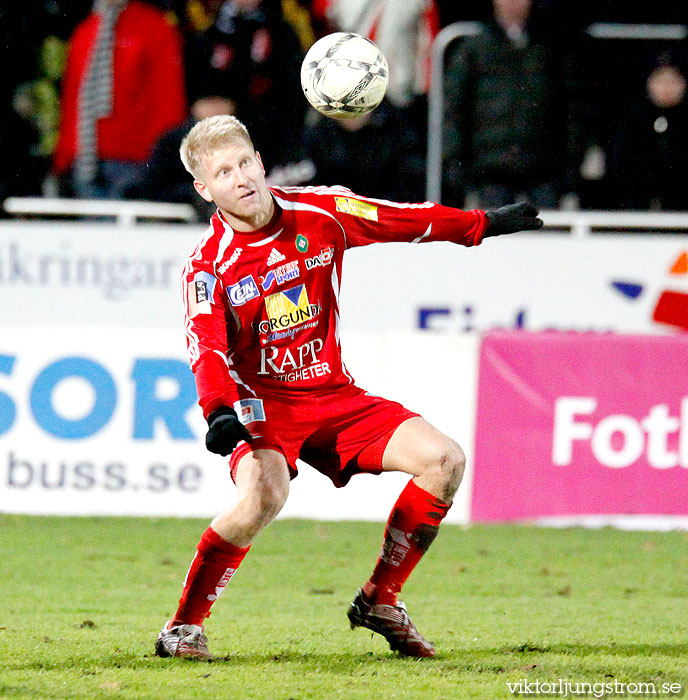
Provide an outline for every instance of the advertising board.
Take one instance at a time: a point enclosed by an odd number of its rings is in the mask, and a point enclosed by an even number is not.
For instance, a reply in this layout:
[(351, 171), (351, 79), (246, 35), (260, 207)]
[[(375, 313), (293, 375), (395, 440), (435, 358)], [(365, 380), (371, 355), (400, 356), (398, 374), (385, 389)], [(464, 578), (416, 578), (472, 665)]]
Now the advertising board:
[[(7, 327), (0, 342), (0, 511), (33, 514), (211, 516), (235, 503), (236, 495), (225, 459), (206, 451), (203, 441), (207, 427), (197, 403), (195, 383), (188, 365), (182, 330), (78, 326)], [(342, 339), (345, 359), (358, 384), (373, 393), (397, 400), (421, 414), (471, 449), (478, 338), (435, 337), (431, 334), (392, 334), (372, 336), (351, 334)], [(336, 491), (329, 480), (303, 463), (298, 463), (299, 476), (293, 481), (290, 496), (281, 516), (333, 519), (385, 520), (409, 476), (404, 474), (358, 475), (345, 488)], [(468, 511), (468, 491), (463, 490), (450, 514), (449, 521), (466, 522)], [(416, 371), (420, 359), (429, 366), (426, 372)]]
[(572, 516), (625, 515), (688, 516), (688, 336), (641, 336), (587, 333), (536, 333), (494, 332), (483, 337), (480, 360), (471, 518), (476, 521), (537, 519)]
[[(469, 249), (447, 243), (419, 244), (377, 244), (348, 251), (345, 256), (341, 295), (342, 329), (353, 333), (421, 330), (457, 333), (501, 328), (617, 331), (627, 333), (673, 333), (688, 328), (688, 244), (683, 236), (605, 236), (573, 238), (564, 235), (520, 233), (512, 236), (487, 239), (478, 247)], [(179, 279), (184, 262), (204, 232), (204, 226), (145, 226), (119, 227), (97, 224), (31, 223), (0, 223), (0, 296), (11, 301), (0, 308), (0, 324), (77, 324), (179, 327), (181, 315)]]

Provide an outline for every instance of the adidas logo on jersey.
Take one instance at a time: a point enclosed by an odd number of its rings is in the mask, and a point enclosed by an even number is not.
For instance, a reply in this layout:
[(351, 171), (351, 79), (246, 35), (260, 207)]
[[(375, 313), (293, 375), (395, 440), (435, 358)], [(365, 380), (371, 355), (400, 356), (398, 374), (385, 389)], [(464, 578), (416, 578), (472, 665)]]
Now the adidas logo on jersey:
[(278, 251), (274, 247), (269, 254), (267, 261), (267, 265), (270, 266), (282, 261), (285, 259), (285, 256)]

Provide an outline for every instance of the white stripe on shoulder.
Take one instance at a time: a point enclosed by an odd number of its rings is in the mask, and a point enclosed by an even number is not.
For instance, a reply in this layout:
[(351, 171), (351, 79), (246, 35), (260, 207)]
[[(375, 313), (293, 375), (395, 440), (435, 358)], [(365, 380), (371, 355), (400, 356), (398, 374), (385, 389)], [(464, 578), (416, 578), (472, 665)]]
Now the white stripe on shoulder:
[(281, 207), (286, 210), (291, 210), (310, 211), (319, 213), (331, 218), (339, 224), (343, 232), (344, 230), (340, 223), (334, 215), (322, 208), (302, 202), (297, 202), (276, 197), (275, 198), (276, 200)]
[(436, 206), (434, 202), (429, 201), (417, 203), (405, 203), (382, 199), (372, 198), (356, 194), (346, 187), (335, 185), (337, 186), (319, 186), (291, 187), (273, 188), (280, 189), (286, 193), (303, 193), (321, 195), (338, 195), (356, 199), (375, 204), (383, 205), (395, 208), (408, 209), (424, 209)]
[(184, 300), (185, 316), (185, 331), (187, 339), (187, 349), (191, 367), (193, 367), (200, 357), (200, 341), (194, 329), (194, 321), (188, 316), (187, 297), (187, 278), (193, 271), (193, 261), (204, 259), (203, 251), (208, 242), (213, 235), (214, 231), (212, 223), (207, 229), (191, 255), (186, 262), (180, 279), (182, 298)]
[(353, 195), (351, 190), (342, 186), (287, 186), (283, 187), (274, 187), (270, 189), (281, 191), (285, 193), (300, 193), (326, 195), (329, 194), (344, 194)]
[(273, 241), (282, 233), (284, 229), (282, 228), (274, 234), (260, 241), (247, 244), (250, 247), (258, 247), (263, 246)]
[(219, 263), (222, 259), (227, 249), (231, 244), (234, 237), (234, 231), (230, 227), (226, 226), (224, 228), (224, 233), (220, 241), (218, 248), (218, 252), (215, 259), (215, 263)]
[(204, 248), (210, 239), (213, 235), (214, 231), (212, 224), (208, 226), (200, 240), (194, 249), (187, 262), (187, 268), (189, 265), (191, 260), (195, 260), (202, 259), (203, 255), (202, 252)]
[(322, 214), (334, 220), (339, 226), (342, 232), (344, 246), (347, 247), (347, 242), (346, 231), (338, 219), (332, 214), (324, 209), (310, 204), (283, 199), (280, 198), (273, 194), (274, 198), (282, 208), (286, 210), (303, 211), (310, 211)]

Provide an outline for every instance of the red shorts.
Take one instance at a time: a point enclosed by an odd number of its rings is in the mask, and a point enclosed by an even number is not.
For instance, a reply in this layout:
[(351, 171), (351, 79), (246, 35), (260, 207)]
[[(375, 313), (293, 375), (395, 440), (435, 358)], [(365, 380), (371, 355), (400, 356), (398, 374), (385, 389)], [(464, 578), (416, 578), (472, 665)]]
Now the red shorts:
[(254, 437), (250, 443), (241, 443), (231, 454), (229, 462), (233, 481), (239, 460), (248, 453), (260, 449), (272, 449), (284, 454), (293, 479), (297, 474), (296, 459), (300, 459), (331, 479), (336, 487), (343, 487), (356, 473), (380, 474), (384, 450), (393, 433), (402, 422), (418, 415), (395, 402), (371, 395), (354, 385), (335, 392), (297, 400), (290, 397), (275, 395), (240, 400), (235, 407), (245, 425)]

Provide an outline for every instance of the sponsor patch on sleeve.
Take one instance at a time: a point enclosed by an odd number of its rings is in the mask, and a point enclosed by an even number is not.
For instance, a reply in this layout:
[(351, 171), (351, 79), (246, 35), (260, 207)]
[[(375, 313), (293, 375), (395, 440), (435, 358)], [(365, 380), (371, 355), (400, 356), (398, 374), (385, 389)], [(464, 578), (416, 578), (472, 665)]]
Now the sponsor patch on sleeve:
[(335, 197), (336, 205), (336, 211), (346, 213), (361, 218), (378, 221), (378, 206), (358, 200), (345, 197)]
[(198, 271), (188, 286), (187, 292), (188, 300), (189, 317), (192, 318), (200, 314), (211, 314), (211, 303), (217, 279), (209, 273), (202, 271)]

